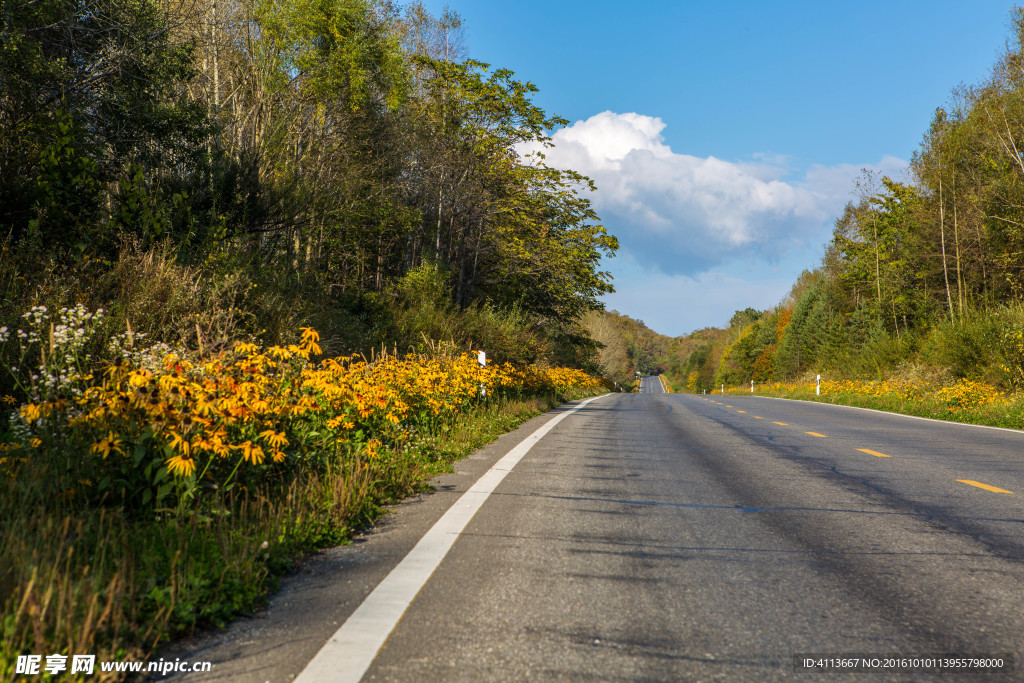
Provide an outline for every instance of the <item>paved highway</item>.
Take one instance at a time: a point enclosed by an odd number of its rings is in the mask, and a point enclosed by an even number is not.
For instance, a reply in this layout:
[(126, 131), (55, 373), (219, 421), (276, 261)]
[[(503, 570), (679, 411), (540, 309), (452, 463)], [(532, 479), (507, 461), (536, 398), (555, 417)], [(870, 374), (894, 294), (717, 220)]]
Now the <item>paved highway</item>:
[(640, 384), (638, 393), (650, 394), (657, 393), (665, 393), (664, 388), (661, 381), (660, 376), (642, 376), (640, 379)]
[[(221, 634), (181, 646), (169, 655), (215, 663), (203, 680), (284, 680), (327, 681), (353, 673), (355, 657), (339, 656), (342, 626), (417, 542), (447, 510), (468, 504), (461, 497), (507, 453), (534, 444), (513, 467), (499, 465), (502, 476), (462, 532), (445, 531), (453, 543), (420, 585), (404, 586), (414, 598), (382, 647), (369, 646), (364, 680), (415, 681), (480, 680), (816, 680), (824, 675), (795, 670), (793, 656), (871, 655), (882, 667), (905, 655), (995, 655), (1020, 659), (1024, 637), (1024, 433), (921, 420), (850, 408), (756, 397), (653, 393), (662, 386), (646, 379), (640, 394), (610, 394), (568, 413), (537, 441), (526, 438), (553, 417), (540, 416), (459, 464), (459, 472), (439, 479), (437, 491), (401, 506), (381, 528), (306, 565), (262, 614)], [(869, 680), (951, 680), (964, 674), (878, 668)], [(988, 673), (977, 680), (1021, 680), (1021, 673)], [(360, 621), (360, 634), (392, 626)]]

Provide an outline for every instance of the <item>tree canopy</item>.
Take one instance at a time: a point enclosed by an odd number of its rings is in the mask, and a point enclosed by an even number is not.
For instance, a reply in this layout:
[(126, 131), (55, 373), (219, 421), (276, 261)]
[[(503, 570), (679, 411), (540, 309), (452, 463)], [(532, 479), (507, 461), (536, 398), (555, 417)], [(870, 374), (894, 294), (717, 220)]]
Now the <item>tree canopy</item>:
[(386, 297), (406, 275), (427, 265), (441, 274), (442, 296), (460, 311), (485, 306), (526, 316), (530, 327), (556, 336), (579, 333), (579, 321), (612, 288), (610, 275), (600, 269), (601, 258), (613, 255), (618, 245), (602, 226), (587, 196), (593, 188), (588, 178), (519, 155), (523, 144), (549, 145), (549, 132), (566, 122), (533, 104), (536, 87), (508, 70), (465, 58), (461, 20), (450, 10), (435, 18), (418, 3), (402, 7), (385, 0), (98, 0), (86, 4), (64, 0), (6, 0), (0, 18), (0, 224), (20, 268), (46, 273), (85, 262), (113, 262), (125, 244), (172, 243), (181, 262), (211, 268), (253, 268), (330, 306), (365, 306), (365, 296)]

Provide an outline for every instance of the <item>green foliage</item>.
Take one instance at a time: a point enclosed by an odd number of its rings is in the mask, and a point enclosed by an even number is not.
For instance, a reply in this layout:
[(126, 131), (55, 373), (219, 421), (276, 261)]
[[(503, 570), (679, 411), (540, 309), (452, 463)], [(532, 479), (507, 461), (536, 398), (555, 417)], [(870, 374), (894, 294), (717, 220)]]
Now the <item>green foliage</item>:
[(55, 137), (39, 150), (39, 168), (34, 188), (27, 188), (26, 196), (31, 198), (33, 217), (27, 221), (27, 233), (19, 246), (33, 255), (50, 250), (61, 261), (81, 257), (96, 238), (96, 221), (100, 213), (101, 188), (97, 178), (98, 164), (78, 146), (77, 139), (84, 133), (65, 110), (59, 109), (54, 113)]
[(632, 387), (638, 372), (643, 375), (655, 375), (668, 371), (678, 363), (678, 340), (654, 332), (641, 321), (633, 319), (614, 311), (593, 311), (584, 318), (583, 322), (589, 337), (598, 345), (591, 353), (598, 369), (604, 377), (624, 387)]
[(991, 376), (994, 365), (1003, 361), (1001, 354), (992, 352), (1003, 347), (999, 319), (981, 311), (971, 311), (965, 313), (964, 317), (955, 321), (943, 320), (932, 328), (924, 347), (922, 355), (926, 361), (949, 369), (955, 377), (976, 379), (987, 378)]
[(701, 393), (712, 390), (714, 386), (714, 376), (716, 369), (716, 365), (710, 362), (714, 357), (715, 344), (712, 340), (701, 342), (686, 358), (685, 364), (675, 373), (679, 376), (685, 377), (688, 390)]
[[(730, 386), (744, 384), (753, 380), (757, 382), (767, 381), (773, 377), (778, 336), (777, 330), (778, 312), (764, 313), (748, 309), (733, 316), (734, 328), (740, 330), (737, 338), (722, 351), (714, 376), (714, 383), (718, 385), (725, 384)], [(706, 355), (703, 360), (706, 364)]]
[[(392, 344), (400, 350), (422, 353), (435, 351), (438, 341), (459, 348), (485, 350), (493, 361), (526, 364), (534, 363), (542, 356), (552, 358), (557, 330), (545, 333), (537, 329), (529, 316), (516, 306), (502, 310), (486, 302), (474, 304), (461, 310), (451, 301), (451, 277), (436, 265), (422, 265), (411, 270), (393, 285), (378, 310), (377, 344)], [(573, 349), (588, 349), (591, 341), (587, 336), (567, 340)], [(591, 355), (582, 350), (580, 361)]]
[(155, 3), (144, 0), (102, 0), (84, 5), (56, 0), (35, 2), (9, 1), (0, 15), (0, 51), (4, 55), (0, 86), (0, 225), (17, 246), (33, 245), (64, 263), (88, 253), (104, 255), (114, 245), (105, 209), (114, 203), (109, 188), (123, 175), (134, 179), (133, 164), (148, 175), (169, 176), (200, 161), (206, 129), (204, 107), (179, 90), (193, 75), (191, 45), (172, 41), (165, 19)]
[[(11, 253), (4, 275), (18, 291), (9, 312), (39, 303), (60, 305), (86, 300), (163, 339), (199, 347), (255, 334), (276, 342), (302, 323), (316, 324), (333, 351), (368, 351), (380, 345), (420, 348), (428, 337), (489, 344), (499, 356), (522, 360), (572, 358), (585, 366), (593, 354), (592, 341), (579, 334), (579, 322), (612, 287), (598, 263), (617, 249), (584, 195), (592, 188), (586, 177), (517, 157), (516, 144), (547, 145), (547, 131), (566, 122), (532, 104), (536, 86), (477, 61), (450, 62), (457, 50), (434, 51), (460, 23), (450, 12), (436, 22), (420, 7), (417, 22), (403, 23), (390, 4), (368, 0), (242, 2), (195, 14), (148, 0), (102, 0), (87, 7), (58, 0), (5, 4), (0, 35), (0, 172), (0, 225)], [(160, 244), (177, 267), (125, 267), (125, 262)], [(442, 289), (422, 290), (419, 272), (430, 263), (445, 279)], [(213, 296), (215, 303), (204, 312), (196, 301)], [(68, 285), (49, 286), (55, 273)], [(420, 41), (415, 32), (441, 32)], [(414, 55), (402, 45), (419, 45)]]
[(730, 319), (729, 323), (729, 327), (733, 328), (744, 329), (751, 324), (755, 322), (761, 317), (762, 313), (749, 307), (741, 311), (736, 311)]

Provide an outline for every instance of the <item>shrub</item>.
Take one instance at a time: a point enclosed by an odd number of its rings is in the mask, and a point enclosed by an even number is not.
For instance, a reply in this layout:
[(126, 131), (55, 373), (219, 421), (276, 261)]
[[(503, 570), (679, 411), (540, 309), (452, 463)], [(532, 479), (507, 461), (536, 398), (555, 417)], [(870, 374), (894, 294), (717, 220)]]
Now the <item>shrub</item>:
[(993, 354), (993, 350), (1000, 348), (1000, 325), (996, 318), (982, 311), (970, 311), (960, 320), (950, 321), (945, 319), (933, 327), (924, 345), (922, 355), (927, 362), (947, 368), (957, 377), (966, 378), (979, 378), (991, 374), (993, 361), (998, 361), (998, 354)]

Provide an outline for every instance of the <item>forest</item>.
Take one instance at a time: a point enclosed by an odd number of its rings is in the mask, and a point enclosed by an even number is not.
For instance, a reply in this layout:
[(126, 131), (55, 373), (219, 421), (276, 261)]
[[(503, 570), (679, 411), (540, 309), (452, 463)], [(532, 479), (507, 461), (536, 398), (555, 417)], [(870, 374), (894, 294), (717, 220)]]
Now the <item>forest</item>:
[(983, 83), (955, 88), (947, 104), (938, 107), (904, 178), (896, 179), (864, 173), (856, 186), (856, 197), (836, 220), (820, 266), (803, 273), (787, 297), (773, 309), (736, 311), (727, 329), (706, 329), (687, 336), (692, 349), (671, 360), (670, 374), (679, 389), (699, 392), (744, 384), (805, 380), (821, 375), (837, 380), (901, 378), (941, 386), (964, 380), (980, 382), (1007, 394), (1024, 388), (1024, 154), (1024, 11), (1017, 7), (1012, 14), (1014, 30), (1006, 49)]
[(598, 261), (618, 248), (590, 207), (588, 178), (546, 166), (541, 154), (519, 156), (517, 145), (548, 142), (547, 132), (566, 122), (531, 103), (536, 87), (507, 70), (467, 59), (461, 18), (450, 12), (434, 18), (418, 3), (403, 6), (380, 0), (94, 0), (4, 0), (0, 40), (0, 225), (2, 236), (0, 316), (9, 328), (32, 305), (104, 307), (118, 322), (169, 344), (211, 348), (245, 338), (270, 343), (295, 340), (299, 325), (315, 325), (328, 352), (364, 352), (384, 346), (402, 353), (424, 349), (433, 339), (486, 347), (498, 360), (586, 365), (594, 349), (579, 321), (612, 286)]

